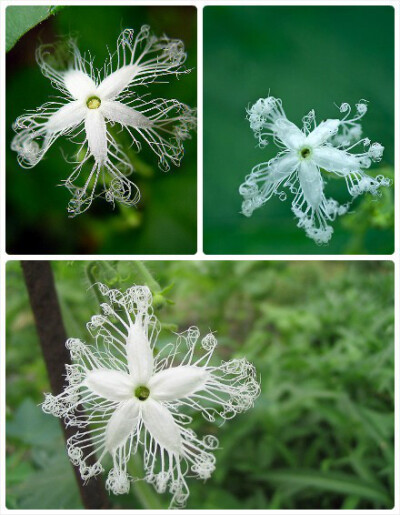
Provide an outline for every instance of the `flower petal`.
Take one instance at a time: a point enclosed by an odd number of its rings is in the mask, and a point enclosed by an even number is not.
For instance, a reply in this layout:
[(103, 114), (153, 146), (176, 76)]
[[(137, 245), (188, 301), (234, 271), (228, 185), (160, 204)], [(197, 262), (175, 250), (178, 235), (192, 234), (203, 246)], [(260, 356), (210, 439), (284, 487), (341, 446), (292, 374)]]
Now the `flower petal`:
[(318, 146), (324, 143), (332, 136), (336, 133), (340, 124), (340, 120), (336, 119), (327, 119), (319, 124), (307, 137), (305, 143), (311, 146)]
[(145, 427), (150, 434), (159, 445), (167, 450), (167, 451), (179, 454), (182, 449), (182, 440), (179, 427), (176, 423), (170, 411), (164, 406), (158, 402), (150, 398), (142, 403), (142, 416)]
[(86, 111), (85, 128), (89, 149), (97, 162), (103, 165), (107, 157), (107, 136), (105, 119), (98, 109), (91, 110), (87, 109)]
[(197, 391), (203, 389), (208, 379), (209, 374), (204, 368), (196, 366), (179, 366), (166, 369), (159, 372), (154, 375), (149, 382), (149, 387), (152, 397), (157, 400), (164, 401), (168, 401), (190, 396)]
[(356, 171), (360, 169), (360, 164), (357, 157), (343, 150), (328, 146), (323, 146), (313, 151), (313, 161), (320, 167), (331, 172), (341, 172), (345, 175), (350, 171)]
[(127, 439), (137, 426), (139, 414), (139, 401), (135, 398), (133, 398), (121, 404), (114, 412), (108, 422), (105, 432), (105, 445), (107, 450), (111, 453), (115, 452), (120, 446), (124, 445)]
[(288, 154), (286, 154), (281, 157), (279, 157), (271, 163), (270, 171), (266, 179), (271, 182), (281, 181), (293, 173), (297, 167), (299, 163), (299, 158), (296, 152), (291, 152)]
[(130, 83), (135, 77), (140, 70), (140, 66), (132, 64), (124, 66), (112, 73), (103, 80), (97, 89), (97, 93), (102, 99), (106, 99), (110, 100), (118, 96)]
[(89, 75), (80, 70), (70, 69), (63, 74), (64, 84), (66, 88), (69, 92), (73, 98), (82, 100), (87, 98), (89, 96), (95, 94), (96, 88), (96, 84)]
[(306, 138), (305, 134), (299, 129), (296, 125), (285, 118), (280, 118), (275, 122), (274, 127), (276, 137), (281, 140), (284, 145), (290, 149), (295, 150), (299, 148), (304, 142)]
[(128, 365), (131, 375), (136, 385), (146, 385), (153, 374), (154, 364), (153, 352), (152, 351), (145, 328), (140, 318), (138, 317), (134, 324), (131, 324), (126, 343), (126, 349)]
[(152, 121), (138, 111), (119, 102), (107, 100), (102, 102), (101, 110), (105, 118), (111, 121), (119, 123), (122, 125), (129, 126), (136, 128), (147, 128), (153, 125)]
[(317, 209), (323, 198), (323, 181), (317, 165), (310, 160), (304, 160), (300, 163), (299, 172), (298, 170), (300, 184), (304, 197), (307, 202), (313, 209)]
[(110, 401), (121, 401), (131, 399), (134, 394), (134, 385), (131, 377), (126, 373), (117, 370), (101, 369), (94, 369), (87, 373), (84, 383), (93, 393)]
[(82, 102), (78, 101), (73, 101), (67, 104), (66, 104), (49, 117), (46, 123), (46, 128), (47, 132), (51, 133), (55, 133), (64, 131), (73, 127), (80, 124), (84, 120), (86, 109)]
[(292, 151), (288, 154), (286, 153), (266, 163), (261, 163), (255, 166), (245, 182), (240, 186), (239, 191), (242, 196), (247, 200), (251, 200), (251, 204), (248, 205), (252, 210), (260, 206), (267, 201), (277, 192), (279, 187), (297, 168), (299, 164), (299, 159), (296, 152)]

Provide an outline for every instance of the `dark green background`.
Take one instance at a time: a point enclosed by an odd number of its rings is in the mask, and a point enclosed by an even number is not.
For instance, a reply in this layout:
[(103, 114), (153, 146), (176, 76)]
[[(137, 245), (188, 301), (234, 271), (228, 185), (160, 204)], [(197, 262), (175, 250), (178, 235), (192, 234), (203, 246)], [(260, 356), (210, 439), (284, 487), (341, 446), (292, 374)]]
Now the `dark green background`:
[[(214, 433), (220, 439), (215, 472), (207, 482), (189, 479), (191, 494), (187, 507), (193, 509), (288, 509), (290, 514), (296, 509), (390, 509), (393, 505), (394, 453), (394, 270), (392, 262), (367, 262), (160, 261), (145, 263), (162, 288), (173, 285), (166, 297), (174, 302), (154, 311), (162, 323), (176, 324), (175, 331), (179, 332), (197, 324), (203, 335), (214, 330), (219, 343), (214, 356), (216, 361), (244, 357), (253, 362), (261, 379), (261, 394), (253, 408), (218, 427), (195, 415), (192, 427), (200, 435)], [(35, 509), (79, 508), (81, 503), (57, 419), (43, 413), (38, 405), (50, 388), (19, 263), (10, 261), (7, 266), (6, 353), (7, 459), (6, 463), (7, 503), (8, 508)], [(63, 262), (52, 262), (67, 335), (92, 342), (84, 324), (100, 310), (91, 283), (99, 281), (124, 290), (133, 284), (143, 284), (135, 262)], [(168, 496), (160, 497), (151, 489), (146, 501), (140, 501), (137, 483), (130, 494), (110, 498), (112, 507), (126, 509), (168, 507)], [(170, 331), (161, 331), (158, 347), (175, 340)]]
[[(239, 213), (242, 199), (238, 192), (239, 186), (254, 165), (274, 157), (278, 150), (273, 143), (263, 150), (256, 147), (256, 141), (245, 118), (245, 109), (259, 98), (270, 94), (282, 99), (286, 114), (291, 121), (300, 124), (302, 117), (312, 109), (316, 109), (317, 121), (337, 117), (339, 112), (334, 103), (348, 102), (352, 105), (361, 99), (369, 100), (369, 110), (363, 121), (364, 135), (383, 144), (386, 149), (382, 162), (372, 167), (371, 174), (384, 173), (391, 174), (394, 161), (394, 13), (393, 7), (208, 7), (204, 10), (204, 248), (206, 253), (227, 254), (278, 254), (393, 253), (393, 189), (384, 192), (383, 198), (373, 203), (369, 195), (357, 200), (353, 205), (355, 214), (348, 214), (334, 222), (334, 235), (328, 246), (318, 246), (297, 227), (290, 208), (291, 196), (283, 203), (276, 196), (248, 219)], [(343, 181), (330, 178), (326, 193), (344, 203), (350, 199)]]
[(95, 200), (88, 212), (73, 219), (68, 219), (67, 206), (70, 195), (65, 187), (56, 187), (72, 173), (73, 165), (66, 163), (61, 153), (61, 149), (69, 156), (73, 156), (77, 147), (62, 137), (57, 140), (41, 162), (34, 169), (26, 170), (18, 165), (15, 152), (10, 151), (10, 143), (14, 133), (11, 128), (13, 121), (27, 109), (33, 109), (50, 100), (50, 95), (57, 95), (58, 91), (52, 88), (49, 80), (42, 76), (33, 55), (40, 42), (54, 43), (58, 36), (73, 35), (78, 37), (78, 45), (82, 52), (89, 51), (95, 58), (95, 65), (101, 68), (107, 55), (107, 45), (112, 52), (116, 47), (116, 40), (122, 29), (129, 27), (137, 30), (144, 24), (149, 24), (156, 34), (182, 39), (188, 51), (187, 67), (194, 70), (177, 80), (172, 76), (168, 78), (169, 84), (156, 84), (140, 89), (141, 94), (150, 92), (152, 97), (175, 98), (194, 107), (196, 106), (196, 9), (192, 7), (148, 7), (117, 6), (113, 7), (65, 7), (25, 35), (7, 55), (7, 111), (6, 118), (7, 140), (7, 251), (12, 254), (93, 254), (97, 253), (120, 254), (196, 253), (196, 137), (185, 143), (185, 154), (180, 168), (172, 167), (168, 174), (158, 169), (156, 156), (144, 145), (135, 165), (141, 169), (145, 168), (145, 175), (134, 174), (131, 179), (138, 184), (143, 197), (136, 208), (115, 208), (101, 199)]

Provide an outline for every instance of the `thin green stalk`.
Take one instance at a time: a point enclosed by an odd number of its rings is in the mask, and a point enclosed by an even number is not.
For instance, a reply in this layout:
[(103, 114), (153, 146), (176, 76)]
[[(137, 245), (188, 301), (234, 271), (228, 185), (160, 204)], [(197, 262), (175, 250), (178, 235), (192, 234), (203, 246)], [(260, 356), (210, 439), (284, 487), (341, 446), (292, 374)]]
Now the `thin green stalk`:
[(134, 267), (135, 267), (140, 278), (150, 289), (153, 293), (157, 293), (161, 291), (161, 287), (158, 282), (154, 279), (152, 275), (144, 263), (140, 261), (133, 261), (132, 263)]
[[(95, 262), (90, 262), (89, 264), (84, 267), (85, 274), (90, 286), (93, 286), (97, 281), (94, 275), (94, 270), (96, 266), (97, 268), (97, 263)], [(103, 299), (98, 289), (99, 288), (91, 288), (99, 304), (100, 305), (103, 301)]]

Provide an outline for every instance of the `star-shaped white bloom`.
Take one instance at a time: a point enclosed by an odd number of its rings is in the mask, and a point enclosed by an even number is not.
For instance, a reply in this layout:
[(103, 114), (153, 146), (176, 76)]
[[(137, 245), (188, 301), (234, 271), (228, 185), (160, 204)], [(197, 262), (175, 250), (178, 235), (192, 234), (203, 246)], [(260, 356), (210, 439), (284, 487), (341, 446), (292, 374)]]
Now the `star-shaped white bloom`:
[[(356, 105), (357, 115), (350, 119), (351, 107), (345, 103), (340, 106), (340, 112), (345, 114), (342, 119), (328, 119), (317, 125), (314, 110), (304, 117), (302, 130), (288, 120), (283, 110), (281, 100), (273, 97), (260, 98), (248, 111), (248, 119), (261, 147), (266, 145), (270, 136), (282, 150), (276, 157), (267, 162), (255, 166), (238, 190), (244, 198), (241, 211), (247, 216), (251, 216), (254, 210), (264, 204), (276, 193), (284, 201), (287, 194), (280, 190), (281, 186), (288, 187), (293, 194), (292, 211), (298, 219), (298, 226), (305, 229), (307, 235), (317, 243), (328, 243), (334, 231), (329, 224), (338, 216), (347, 212), (349, 204), (341, 205), (333, 199), (324, 197), (324, 181), (321, 174), (322, 169), (345, 179), (349, 193), (353, 198), (365, 192), (375, 195), (379, 195), (379, 187), (390, 185), (390, 180), (380, 175), (374, 178), (366, 174), (364, 170), (369, 168), (372, 162), (381, 160), (384, 147), (378, 143), (372, 143), (366, 138), (360, 139), (362, 131), (358, 121), (367, 113), (367, 105), (365, 101), (361, 101)], [(359, 153), (353, 153), (349, 151), (362, 144), (365, 148)]]
[[(182, 42), (152, 35), (148, 26), (143, 26), (136, 36), (131, 29), (124, 30), (118, 38), (116, 52), (110, 55), (102, 70), (95, 70), (93, 63), (81, 55), (74, 41), (69, 41), (69, 50), (73, 60), (65, 71), (61, 71), (54, 64), (55, 49), (50, 45), (40, 46), (37, 51), (37, 60), (42, 72), (63, 95), (62, 99), (45, 104), (36, 110), (19, 117), (14, 124), (14, 129), (17, 133), (12, 142), (12, 149), (18, 153), (18, 159), (21, 166), (31, 168), (39, 162), (55, 140), (62, 135), (73, 138), (83, 133), (84, 137), (77, 154), (82, 156), (76, 164), (75, 170), (65, 182), (73, 197), (67, 208), (73, 217), (89, 208), (95, 195), (97, 183), (103, 179), (105, 199), (113, 204), (116, 200), (126, 205), (134, 205), (140, 200), (140, 193), (136, 185), (128, 179), (134, 168), (109, 129), (116, 123), (127, 129), (137, 150), (141, 148), (140, 139), (149, 145), (158, 157), (159, 165), (166, 172), (172, 164), (178, 166), (183, 155), (182, 141), (189, 137), (189, 131), (195, 127), (195, 112), (186, 105), (175, 100), (153, 99), (137, 96), (135, 88), (154, 82), (164, 75), (186, 73), (182, 66), (186, 58)], [(83, 184), (76, 185), (85, 163), (91, 163), (91, 169)]]
[[(207, 435), (201, 439), (188, 427), (192, 419), (184, 412), (189, 408), (201, 412), (208, 421), (213, 422), (217, 416), (227, 420), (252, 406), (260, 390), (253, 366), (244, 359), (237, 359), (214, 366), (211, 360), (217, 341), (211, 333), (201, 340), (200, 349), (196, 346), (200, 333), (195, 326), (179, 335), (177, 341), (156, 350), (156, 342), (160, 326), (151, 309), (152, 297), (148, 287), (134, 286), (123, 293), (100, 284), (100, 291), (109, 298), (109, 303), (102, 304), (103, 315), (95, 315), (87, 326), (95, 341), (92, 346), (74, 338), (67, 341), (73, 363), (67, 366), (68, 385), (58, 397), (48, 393), (42, 406), (44, 411), (63, 418), (67, 425), (76, 426), (82, 429), (68, 441), (68, 454), (73, 464), (79, 467), (83, 480), (101, 473), (103, 458), (108, 454), (112, 456), (113, 466), (108, 475), (106, 486), (115, 494), (128, 493), (131, 479), (126, 466), (132, 454), (138, 460), (138, 449), (142, 448), (146, 481), (153, 484), (157, 491), (161, 493), (167, 490), (172, 494), (171, 506), (183, 507), (189, 494), (185, 474), (207, 480), (215, 468), (215, 458), (211, 451), (219, 445), (215, 435)], [(86, 462), (92, 456), (84, 451), (91, 444), (95, 447), (96, 461), (93, 466)]]

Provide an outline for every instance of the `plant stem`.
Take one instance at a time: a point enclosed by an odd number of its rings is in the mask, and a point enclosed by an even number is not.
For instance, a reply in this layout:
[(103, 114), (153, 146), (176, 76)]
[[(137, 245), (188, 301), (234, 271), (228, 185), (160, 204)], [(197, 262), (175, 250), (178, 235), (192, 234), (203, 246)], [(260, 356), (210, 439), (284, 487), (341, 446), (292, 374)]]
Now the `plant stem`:
[[(67, 338), (62, 318), (60, 306), (55, 287), (53, 275), (49, 261), (22, 261), (21, 263), (38, 334), (53, 394), (58, 395), (63, 391), (64, 387), (65, 364), (70, 364), (70, 356), (65, 346), (65, 342)], [(93, 478), (83, 483), (78, 467), (73, 467), (82, 502), (86, 509), (109, 509), (109, 503), (102, 482)], [(75, 427), (69, 427), (61, 420), (65, 442), (79, 430)], [(89, 466), (94, 464), (95, 460), (94, 454), (87, 462)], [(89, 446), (85, 450), (88, 455), (93, 451), (93, 447)]]
[(145, 282), (152, 292), (152, 293), (159, 292), (161, 291), (161, 287), (158, 282), (154, 279), (152, 275), (144, 263), (140, 261), (133, 261), (132, 263), (137, 270), (138, 273), (141, 279)]
[(92, 261), (85, 265), (84, 269), (86, 277), (89, 283), (89, 285), (95, 296), (97, 301), (98, 301), (99, 305), (101, 304), (103, 300), (100, 293), (97, 287), (93, 288), (93, 286), (97, 281), (94, 275), (94, 270), (97, 265), (96, 261)]

